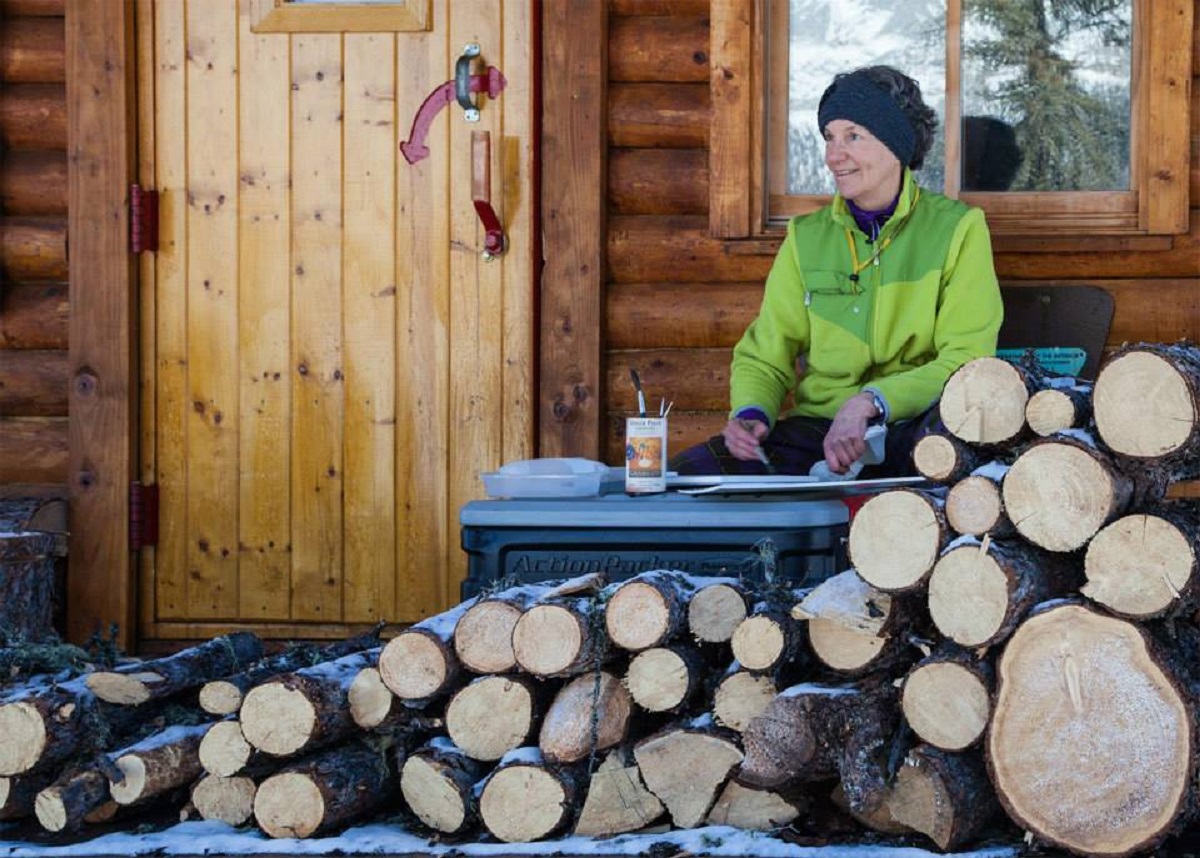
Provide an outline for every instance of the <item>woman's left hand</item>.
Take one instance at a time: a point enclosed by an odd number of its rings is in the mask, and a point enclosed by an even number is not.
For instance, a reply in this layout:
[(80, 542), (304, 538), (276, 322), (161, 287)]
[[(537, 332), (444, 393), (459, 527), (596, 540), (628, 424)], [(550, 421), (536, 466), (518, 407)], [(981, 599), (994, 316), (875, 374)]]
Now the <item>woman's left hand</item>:
[(826, 461), (831, 471), (839, 474), (843, 473), (866, 452), (866, 444), (864, 438), (869, 421), (878, 415), (872, 396), (868, 393), (855, 395), (847, 400), (838, 411), (824, 439), (823, 447)]

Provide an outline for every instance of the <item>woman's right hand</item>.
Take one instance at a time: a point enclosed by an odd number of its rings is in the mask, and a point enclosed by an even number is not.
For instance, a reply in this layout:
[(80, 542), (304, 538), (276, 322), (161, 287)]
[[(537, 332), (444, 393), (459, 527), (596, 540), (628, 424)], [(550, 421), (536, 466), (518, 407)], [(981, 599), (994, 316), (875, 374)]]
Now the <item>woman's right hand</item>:
[(769, 434), (769, 427), (761, 421), (735, 418), (729, 421), (722, 431), (722, 437), (729, 452), (737, 459), (745, 461), (757, 460), (760, 443)]

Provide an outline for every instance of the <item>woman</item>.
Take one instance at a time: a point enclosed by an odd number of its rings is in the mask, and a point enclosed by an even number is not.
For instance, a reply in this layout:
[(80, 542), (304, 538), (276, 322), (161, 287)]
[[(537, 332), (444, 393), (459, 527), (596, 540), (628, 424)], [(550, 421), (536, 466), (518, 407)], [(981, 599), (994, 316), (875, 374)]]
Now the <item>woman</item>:
[[(917, 82), (889, 66), (873, 66), (837, 76), (819, 101), (818, 122), (825, 140), (825, 162), (838, 189), (832, 203), (808, 215), (793, 218), (767, 280), (759, 314), (734, 349), (731, 371), (731, 418), (720, 436), (682, 452), (671, 465), (678, 473), (806, 473), (822, 459), (834, 474), (843, 475), (866, 451), (864, 436), (872, 421), (888, 424), (885, 463), (862, 470), (863, 478), (911, 473), (911, 448), (921, 433), (937, 422), (936, 402), (949, 375), (968, 360), (994, 353), (1003, 310), (983, 211), (918, 187), (911, 172), (921, 166), (933, 140), (937, 117), (923, 102)], [(787, 394), (794, 393), (794, 405), (781, 420), (780, 411)]]

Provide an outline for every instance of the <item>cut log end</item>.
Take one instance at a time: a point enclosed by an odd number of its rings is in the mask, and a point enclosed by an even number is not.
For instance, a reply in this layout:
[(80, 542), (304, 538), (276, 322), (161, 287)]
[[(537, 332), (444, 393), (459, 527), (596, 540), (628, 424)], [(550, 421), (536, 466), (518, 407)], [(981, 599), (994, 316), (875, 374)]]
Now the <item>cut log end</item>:
[(624, 766), (619, 754), (614, 752), (604, 760), (591, 777), (584, 804), (574, 831), (575, 836), (588, 837), (610, 837), (614, 835), (639, 830), (653, 823), (665, 810), (660, 800), (644, 786), (638, 766)]
[(1069, 394), (1062, 390), (1054, 389), (1040, 390), (1032, 396), (1026, 406), (1026, 420), (1030, 428), (1035, 434), (1045, 437), (1074, 426), (1077, 420), (1077, 411), (1075, 403)]
[(964, 478), (951, 487), (946, 498), (945, 511), (948, 522), (955, 531), (961, 534), (978, 536), (994, 531), (1004, 519), (1004, 509), (999, 486), (995, 481), (983, 476), (976, 475)]
[(243, 700), (243, 693), (236, 685), (224, 680), (215, 680), (206, 683), (201, 689), (199, 695), (199, 705), (206, 712), (216, 715), (225, 715), (237, 713)]
[(778, 693), (778, 689), (774, 681), (768, 676), (739, 671), (723, 679), (714, 693), (713, 714), (718, 724), (740, 733), (744, 731), (752, 720), (763, 712)]
[(525, 670), (537, 676), (553, 676), (569, 669), (578, 659), (585, 640), (580, 618), (572, 611), (560, 605), (536, 605), (524, 613), (513, 629), (512, 646), (516, 662)]
[(209, 775), (198, 781), (192, 791), (192, 803), (203, 819), (220, 821), (232, 826), (241, 826), (252, 818), (257, 786), (251, 778), (242, 776), (224, 777)]
[(31, 769), (40, 759), (45, 748), (47, 740), (46, 726), (39, 710), (28, 702), (17, 702), (0, 706), (0, 736), (5, 736), (5, 741), (0, 743), (0, 775), (9, 776), (21, 774)]
[(124, 755), (116, 760), (115, 765), (124, 776), (122, 781), (111, 785), (110, 790), (113, 800), (122, 805), (131, 804), (141, 798), (146, 787), (147, 781), (147, 773), (146, 766), (142, 759), (134, 755)]
[(653, 648), (639, 653), (630, 663), (626, 678), (626, 685), (636, 703), (649, 712), (664, 712), (672, 710), (683, 703), (692, 687), (693, 679), (689, 666), (679, 653), (667, 648)]
[(199, 758), (203, 769), (211, 774), (223, 777), (230, 777), (241, 771), (249, 760), (253, 750), (250, 744), (244, 737), (240, 723), (236, 721), (222, 721), (212, 726), (202, 738), (199, 748)]
[(1003, 501), (1009, 516), (1021, 535), (1034, 544), (1051, 551), (1070, 552), (1083, 547), (1105, 522), (1120, 502), (1113, 475), (1099, 460), (1082, 449), (1070, 444), (1047, 442), (1033, 445), (1015, 461), (1005, 477), (1002, 488)]
[(528, 842), (541, 839), (552, 833), (563, 823), (569, 801), (569, 797), (561, 781), (548, 771), (540, 767), (524, 765), (511, 765), (496, 771), (487, 781), (480, 797), (480, 815), (487, 829), (502, 842)]
[(401, 792), (407, 804), (424, 824), (437, 831), (454, 834), (462, 830), (467, 822), (467, 812), (462, 787), (444, 764), (424, 756), (414, 755), (405, 760), (401, 774)]
[(725, 825), (744, 830), (769, 831), (788, 825), (800, 816), (802, 809), (797, 803), (786, 800), (773, 791), (752, 789), (730, 780), (725, 786), (720, 796), (709, 813), (706, 822), (711, 825)]
[(666, 806), (675, 825), (681, 828), (693, 828), (702, 824), (733, 769), (743, 760), (743, 754), (734, 742), (715, 734), (682, 730), (672, 730), (643, 740), (635, 748), (635, 757), (647, 786)]
[(976, 545), (965, 545), (947, 552), (937, 563), (929, 580), (928, 603), (930, 616), (939, 630), (948, 638), (966, 647), (978, 647), (990, 642), (1002, 627), (1008, 614), (1010, 598), (1008, 577), (992, 557)]
[(533, 693), (528, 685), (504, 676), (488, 676), (480, 678), (456, 693), (446, 707), (445, 720), (449, 737), (467, 756), (480, 761), (498, 761), (509, 751), (522, 746), (530, 734), (535, 717)]
[(147, 701), (150, 697), (149, 684), (162, 681), (162, 677), (152, 673), (140, 674), (128, 674), (109, 672), (97, 672), (88, 675), (85, 681), (88, 688), (101, 700), (118, 705), (138, 705)]
[(440, 693), (448, 681), (449, 667), (447, 660), (448, 652), (440, 642), (420, 632), (404, 632), (389, 641), (381, 653), (378, 665), (383, 682), (402, 700), (422, 700)]
[(1168, 455), (1179, 450), (1191, 441), (1197, 427), (1197, 403), (1187, 379), (1173, 363), (1162, 356), (1147, 351), (1132, 351), (1113, 359), (1101, 369), (1093, 391), (1093, 408), (1097, 431), (1108, 446), (1120, 454), (1142, 458), (1152, 458)]
[(513, 631), (522, 613), (520, 607), (500, 600), (484, 600), (468, 609), (460, 619), (455, 629), (454, 640), (455, 651), (462, 665), (479, 674), (506, 673), (512, 670), (516, 664), (512, 641)]
[(613, 643), (624, 649), (636, 652), (661, 644), (669, 634), (671, 619), (671, 607), (660, 591), (652, 585), (638, 581), (631, 581), (619, 587), (606, 605), (605, 618), (608, 634)]
[(691, 633), (698, 641), (706, 643), (724, 643), (729, 641), (738, 626), (747, 617), (747, 607), (744, 595), (736, 588), (726, 584), (716, 584), (702, 588), (693, 595), (688, 605), (688, 622)]
[(562, 763), (576, 762), (585, 758), (594, 750), (603, 750), (618, 745), (626, 736), (634, 705), (630, 693), (617, 678), (606, 672), (580, 676), (561, 689), (543, 720), (539, 738), (539, 748), (548, 761)]
[(953, 661), (939, 661), (919, 666), (910, 673), (904, 684), (901, 701), (903, 712), (915, 734), (930, 745), (950, 751), (959, 751), (969, 747), (981, 738), (987, 725), (991, 710), (989, 690), (978, 675), (964, 666)]
[(286, 688), (282, 683), (267, 683), (253, 689), (247, 694), (241, 710), (241, 729), (245, 739), (254, 747), (274, 756), (287, 756), (300, 750), (311, 738), (317, 722), (317, 714), (311, 702), (299, 691)]
[(35, 815), (40, 825), (47, 831), (56, 833), (62, 831), (68, 826), (69, 816), (65, 803), (59, 792), (53, 788), (49, 788), (39, 793), (35, 800)]
[(1131, 623), (1071, 604), (1054, 607), (1027, 620), (1009, 640), (999, 664), (997, 694), (988, 739), (989, 764), (997, 791), (1012, 818), (1048, 841), (1085, 855), (1122, 855), (1154, 846), (1172, 829), (1187, 801), (1193, 765), (1192, 727), (1195, 716), (1148, 647), (1141, 629)]
[(949, 432), (961, 440), (971, 444), (991, 445), (1005, 443), (1017, 437), (1025, 426), (1025, 412), (1029, 391), (1024, 376), (1018, 368), (999, 358), (987, 357), (970, 361), (950, 376), (944, 387), (940, 403), (941, 417)]
[(319, 828), (325, 814), (324, 799), (320, 790), (310, 777), (300, 773), (286, 772), (269, 777), (259, 787), (254, 798), (254, 815), (257, 823), (263, 831), (273, 838), (306, 838)]
[(955, 444), (948, 438), (934, 433), (920, 438), (913, 448), (913, 462), (917, 471), (928, 479), (938, 482), (949, 480), (959, 466), (959, 458)]
[(808, 621), (809, 642), (816, 657), (827, 666), (839, 672), (854, 673), (867, 668), (879, 655), (888, 641), (888, 637), (864, 633), (832, 620), (818, 619)]
[(396, 699), (392, 692), (384, 683), (377, 668), (369, 667), (360, 671), (352, 681), (348, 693), (348, 700), (352, 719), (358, 726), (369, 730), (382, 724), (391, 712)]
[(1085, 596), (1123, 615), (1136, 618), (1153, 617), (1164, 612), (1179, 600), (1181, 593), (1194, 586), (1198, 560), (1189, 538), (1173, 523), (1154, 515), (1130, 515), (1117, 520), (1101, 530), (1089, 543), (1085, 558), (1086, 583), (1080, 590)]
[(857, 513), (851, 525), (848, 548), (851, 561), (860, 576), (869, 584), (878, 589), (891, 592), (903, 591), (917, 586), (925, 579), (936, 560), (946, 535), (939, 512), (931, 499), (919, 493), (905, 490), (895, 490), (878, 494), (868, 500)]
[(787, 644), (786, 633), (776, 618), (764, 615), (749, 617), (739, 625), (731, 641), (732, 654), (748, 670), (769, 670), (779, 662)]

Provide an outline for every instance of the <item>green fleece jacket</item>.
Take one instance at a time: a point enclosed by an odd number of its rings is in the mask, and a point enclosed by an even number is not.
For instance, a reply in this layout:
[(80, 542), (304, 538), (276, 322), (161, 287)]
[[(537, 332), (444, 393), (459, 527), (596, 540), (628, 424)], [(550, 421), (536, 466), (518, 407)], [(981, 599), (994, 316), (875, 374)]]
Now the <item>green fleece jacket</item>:
[[(731, 415), (749, 407), (763, 410), (774, 425), (787, 394), (794, 390), (795, 407), (785, 414), (833, 418), (846, 399), (867, 389), (881, 395), (887, 421), (913, 418), (937, 400), (949, 375), (968, 360), (994, 354), (1003, 312), (984, 212), (918, 187), (907, 168), (896, 209), (873, 244), (868, 242), (840, 196), (816, 212), (793, 218), (769, 275), (759, 314), (734, 349), (731, 371)], [(807, 370), (797, 383), (794, 367), (797, 355), (807, 358)], [(851, 278), (856, 258), (861, 269), (857, 279)]]

